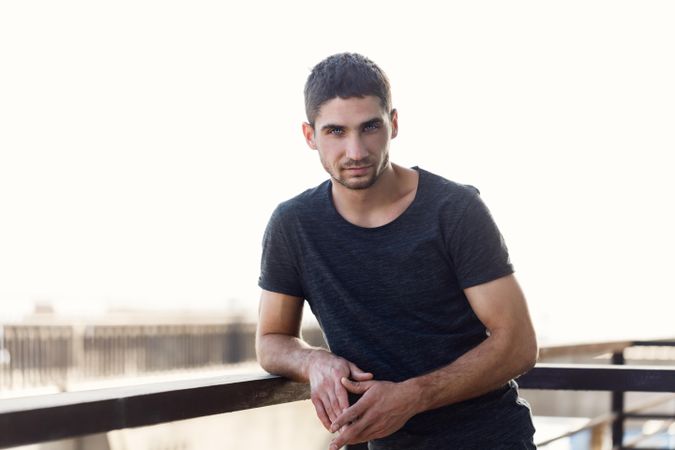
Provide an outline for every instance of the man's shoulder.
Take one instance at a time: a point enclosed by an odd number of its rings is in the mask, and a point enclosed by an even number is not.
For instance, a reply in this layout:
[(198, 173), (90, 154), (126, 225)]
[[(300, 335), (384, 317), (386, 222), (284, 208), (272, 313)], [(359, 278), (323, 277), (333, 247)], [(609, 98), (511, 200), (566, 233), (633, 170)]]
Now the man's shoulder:
[(481, 193), (474, 185), (460, 183), (449, 179), (418, 167), (417, 169), (420, 174), (420, 178), (425, 184), (436, 199), (440, 200), (453, 202), (458, 201), (468, 201)]
[(329, 199), (326, 194), (329, 188), (330, 180), (326, 180), (317, 186), (306, 190), (299, 194), (278, 204), (273, 215), (280, 218), (298, 217), (307, 214), (316, 213), (327, 206), (326, 204)]

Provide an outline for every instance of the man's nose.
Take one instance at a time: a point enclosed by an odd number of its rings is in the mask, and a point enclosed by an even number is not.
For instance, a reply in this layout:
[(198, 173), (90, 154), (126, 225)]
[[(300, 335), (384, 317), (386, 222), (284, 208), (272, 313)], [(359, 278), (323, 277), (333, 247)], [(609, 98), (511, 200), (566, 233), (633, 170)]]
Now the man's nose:
[(345, 156), (349, 159), (358, 161), (364, 158), (368, 155), (365, 144), (359, 136), (355, 136), (347, 141), (346, 154)]

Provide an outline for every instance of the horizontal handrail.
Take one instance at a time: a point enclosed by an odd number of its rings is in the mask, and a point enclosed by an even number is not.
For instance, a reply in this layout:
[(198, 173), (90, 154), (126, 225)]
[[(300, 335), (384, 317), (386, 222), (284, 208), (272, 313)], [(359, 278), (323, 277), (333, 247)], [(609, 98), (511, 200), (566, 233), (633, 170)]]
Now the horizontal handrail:
[(675, 367), (671, 366), (592, 365), (580, 364), (552, 364), (540, 363), (527, 373), (517, 379), (519, 386), (528, 389), (559, 390), (604, 391), (665, 392), (675, 392)]
[(308, 399), (310, 395), (308, 386), (271, 375), (256, 375), (244, 377), (213, 377), (201, 379), (176, 381), (133, 386), (9, 399), (0, 401), (0, 448), (22, 445), (74, 437), (126, 428), (131, 428), (279, 404)]
[(662, 340), (644, 340), (634, 341), (632, 342), (632, 346), (675, 346), (675, 340), (669, 339), (666, 339)]
[[(0, 401), (0, 448), (74, 437), (124, 428), (130, 428), (241, 410), (307, 399), (309, 395), (309, 386), (270, 375), (257, 375), (245, 377), (216, 377), (78, 392), (71, 392), (42, 396), (11, 399)], [(615, 390), (651, 392), (675, 392), (675, 367), (540, 364), (517, 380), (522, 388), (565, 390)]]
[(632, 346), (634, 341), (614, 341), (570, 344), (560, 344), (541, 346), (539, 350), (539, 358), (548, 358), (565, 357), (581, 355), (596, 355), (606, 353), (612, 353), (619, 352)]
[(605, 354), (620, 352), (630, 347), (645, 346), (663, 346), (670, 347), (675, 346), (675, 339), (656, 339), (652, 340), (635, 340), (607, 341), (583, 343), (558, 344), (541, 346), (539, 352), (540, 358), (550, 358), (576, 356)]

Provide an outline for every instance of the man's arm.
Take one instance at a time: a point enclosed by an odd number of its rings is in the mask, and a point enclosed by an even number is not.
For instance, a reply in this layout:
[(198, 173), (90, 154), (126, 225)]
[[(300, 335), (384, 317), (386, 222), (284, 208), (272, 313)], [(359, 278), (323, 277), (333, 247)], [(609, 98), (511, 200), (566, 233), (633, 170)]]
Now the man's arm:
[(510, 275), (487, 283), (466, 289), (465, 293), (474, 312), (491, 334), (485, 341), (444, 368), (420, 377), (409, 380), (421, 392), (420, 411), (427, 410), (473, 398), (503, 386), (507, 381), (528, 371), (535, 365), (538, 355), (538, 350), (535, 333), (524, 296), (514, 276)]
[(365, 381), (371, 379), (372, 375), (364, 372), (352, 363), (329, 352), (328, 350), (308, 345), (300, 336), (303, 302), (302, 298), (263, 290), (259, 307), (259, 318), (256, 336), (256, 350), (258, 361), (266, 371), (301, 382), (309, 382), (311, 386), (311, 397), (318, 416), (325, 427), (329, 429), (332, 422), (349, 406), (346, 389), (342, 385), (340, 380), (344, 377)]
[(466, 289), (465, 293), (474, 312), (491, 334), (486, 340), (448, 365), (427, 374), (398, 383), (378, 381), (354, 382), (347, 379), (341, 381), (350, 392), (364, 394), (360, 400), (333, 422), (332, 431), (347, 425), (331, 445), (331, 449), (339, 449), (343, 444), (360, 442), (389, 435), (401, 428), (410, 417), (421, 412), (473, 398), (491, 391), (503, 385), (509, 380), (524, 373), (534, 366), (538, 353), (536, 339), (524, 296), (514, 276), (510, 275), (490, 282)]

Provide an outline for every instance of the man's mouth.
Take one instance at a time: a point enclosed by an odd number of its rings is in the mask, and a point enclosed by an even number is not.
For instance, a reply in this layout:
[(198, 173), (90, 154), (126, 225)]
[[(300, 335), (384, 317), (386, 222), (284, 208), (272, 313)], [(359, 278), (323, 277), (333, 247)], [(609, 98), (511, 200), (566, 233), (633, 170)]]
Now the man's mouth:
[(347, 167), (343, 169), (347, 171), (351, 174), (356, 175), (358, 175), (365, 174), (371, 166), (359, 166), (357, 167)]

